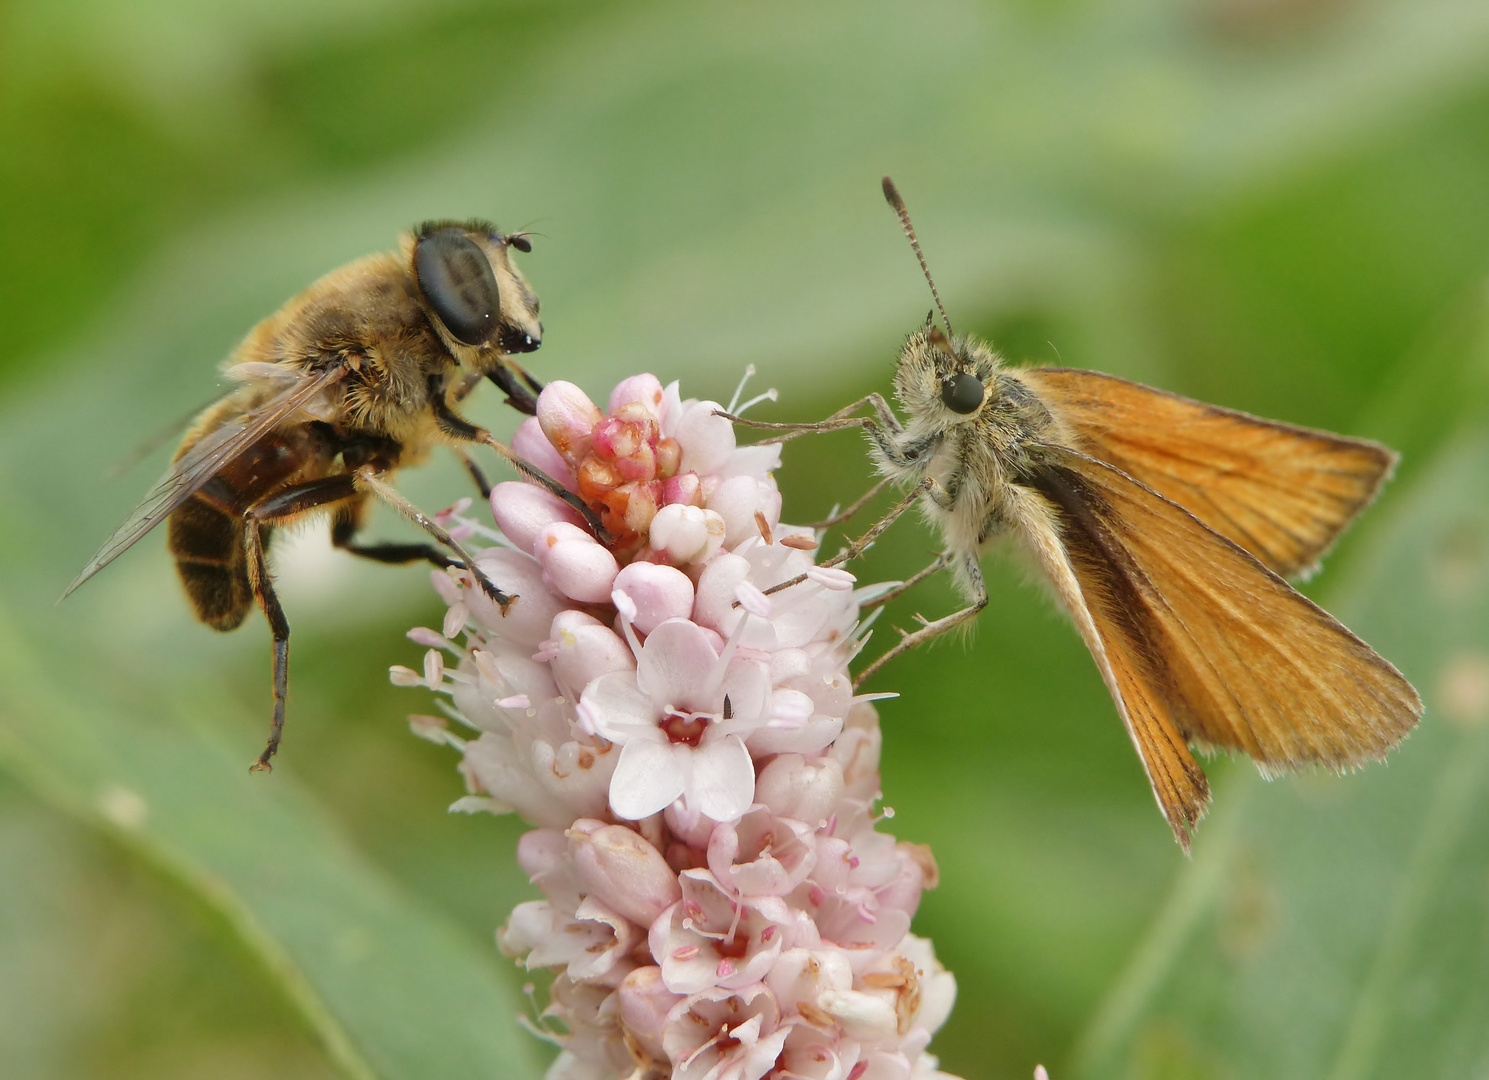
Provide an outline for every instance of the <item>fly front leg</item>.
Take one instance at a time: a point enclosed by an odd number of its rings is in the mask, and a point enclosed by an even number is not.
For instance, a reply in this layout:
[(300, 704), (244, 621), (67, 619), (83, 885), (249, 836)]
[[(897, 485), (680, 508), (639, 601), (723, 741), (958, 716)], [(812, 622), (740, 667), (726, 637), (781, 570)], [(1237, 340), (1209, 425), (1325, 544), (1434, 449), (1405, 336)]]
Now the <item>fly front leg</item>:
[(544, 386), (522, 367), (510, 358), (503, 358), (496, 366), (486, 372), (486, 377), (506, 394), (506, 403), (515, 409), (528, 415), (536, 415), (537, 400), (536, 395), (543, 390)]
[(430, 399), (436, 423), (442, 433), (454, 439), (486, 445), (495, 450), (521, 474), (554, 494), (578, 512), (602, 543), (611, 538), (597, 515), (578, 495), (519, 456), (510, 447), (498, 440), (487, 430), (471, 423), (450, 410), (443, 393), (431, 381)]
[(915, 617), (923, 624), (919, 630), (912, 632), (900, 631), (902, 639), (854, 678), (853, 684), (856, 689), (890, 660), (905, 651), (954, 629), (977, 615), (988, 604), (988, 593), (977, 558), (975, 554), (947, 557), (946, 562), (959, 561), (973, 595), (973, 602), (966, 607), (934, 621), (929, 621), (918, 615)]

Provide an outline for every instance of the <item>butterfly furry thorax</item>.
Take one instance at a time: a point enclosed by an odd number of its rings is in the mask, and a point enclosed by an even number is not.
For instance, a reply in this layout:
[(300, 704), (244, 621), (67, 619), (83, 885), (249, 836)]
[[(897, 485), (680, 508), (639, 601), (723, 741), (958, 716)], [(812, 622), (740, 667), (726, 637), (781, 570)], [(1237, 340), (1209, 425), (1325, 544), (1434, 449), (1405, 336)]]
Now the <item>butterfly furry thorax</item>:
[[(872, 454), (881, 473), (907, 485), (931, 476), (939, 487), (919, 504), (925, 518), (942, 532), (951, 551), (971, 555), (1021, 520), (1010, 501), (1020, 497), (1009, 485), (1025, 483), (1038, 466), (1039, 444), (1069, 442), (1070, 432), (1016, 372), (1003, 367), (1001, 359), (986, 343), (968, 336), (951, 340), (949, 354), (942, 339), (934, 341), (927, 327), (910, 336), (903, 348), (893, 383), (895, 398), (907, 416), (902, 431), (891, 433), (887, 441), (869, 440)], [(971, 413), (960, 413), (945, 403), (943, 390), (958, 374), (973, 375), (982, 386), (982, 400)], [(965, 577), (953, 567), (954, 574), (967, 592)]]

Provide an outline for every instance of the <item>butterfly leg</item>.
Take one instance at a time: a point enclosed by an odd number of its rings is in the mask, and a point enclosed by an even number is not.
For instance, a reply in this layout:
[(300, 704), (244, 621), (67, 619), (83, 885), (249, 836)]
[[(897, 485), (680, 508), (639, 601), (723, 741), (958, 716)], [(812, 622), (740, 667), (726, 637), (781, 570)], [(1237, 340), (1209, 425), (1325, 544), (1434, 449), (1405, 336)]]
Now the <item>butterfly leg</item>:
[[(862, 554), (875, 539), (918, 501), (921, 495), (938, 487), (934, 478), (926, 477), (912, 489), (891, 510), (860, 537), (852, 541), (841, 553), (813, 568), (818, 569), (836, 567)], [(772, 595), (808, 580), (809, 574), (803, 573), (763, 590), (764, 595)], [(736, 600), (733, 606), (738, 607), (740, 602)]]
[(975, 554), (961, 557), (961, 568), (967, 585), (973, 594), (973, 602), (966, 607), (934, 621), (919, 620), (923, 623), (919, 630), (912, 632), (901, 631), (901, 640), (855, 677), (854, 682), (855, 689), (893, 658), (903, 652), (955, 628), (977, 615), (988, 604), (988, 592)]
[(950, 565), (951, 557), (948, 553), (943, 553), (930, 564), (893, 588), (881, 596), (861, 603), (861, 608), (869, 608), (885, 604), (895, 599), (929, 577)]
[(457, 564), (467, 568), (482, 590), (500, 609), (503, 615), (518, 596), (505, 594), (476, 564), (471, 555), (442, 527), (429, 516), (417, 508), (381, 477), (371, 465), (359, 468), (353, 476), (357, 489), (369, 492), (422, 528), (440, 544), (454, 552)]
[(849, 505), (846, 509), (839, 510), (835, 508), (828, 518), (807, 526), (813, 529), (826, 529), (842, 523), (853, 516), (879, 494), (893, 481), (893, 477), (884, 477), (876, 483), (862, 496)]
[[(744, 427), (784, 432), (784, 434), (762, 441), (761, 445), (787, 441), (802, 434), (826, 432), (851, 427), (864, 427), (873, 430), (880, 426), (896, 434), (903, 433), (903, 427), (884, 398), (879, 393), (872, 393), (820, 421), (809, 423), (775, 423), (742, 418), (718, 409), (714, 413)], [(879, 421), (866, 417), (856, 417), (851, 415), (867, 404), (874, 408)]]

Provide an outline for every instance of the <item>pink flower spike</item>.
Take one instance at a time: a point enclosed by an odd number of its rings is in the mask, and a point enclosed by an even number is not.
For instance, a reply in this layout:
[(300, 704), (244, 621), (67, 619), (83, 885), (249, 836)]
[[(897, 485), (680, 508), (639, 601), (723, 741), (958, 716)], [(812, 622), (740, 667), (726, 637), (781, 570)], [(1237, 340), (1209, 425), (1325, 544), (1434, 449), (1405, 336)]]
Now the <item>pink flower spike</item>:
[[(604, 413), (572, 383), (550, 385), (511, 441), (518, 454), (578, 496), (605, 524), (601, 542), (571, 506), (536, 484), (506, 482), (492, 492), (491, 511), (505, 542), (481, 549), (487, 529), (456, 509), (441, 517), (470, 536), (479, 568), (516, 601), (500, 611), (461, 566), (437, 571), (430, 578), (447, 609), (438, 624), (409, 634), (425, 650), (422, 671), (394, 667), (391, 680), (445, 694), (440, 710), (477, 733), (472, 738), (438, 716), (413, 719), (415, 733), (456, 750), (466, 791), (451, 811), (519, 814), (534, 826), (518, 842), (518, 861), (542, 897), (517, 905), (498, 934), (499, 946), (529, 970), (547, 969), (529, 1026), (560, 1049), (548, 1080), (956, 1080), (939, 1071), (928, 1044), (955, 1002), (955, 980), (909, 927), (923, 893), (939, 874), (929, 848), (890, 836), (879, 771), (883, 742), (871, 694), (855, 695), (849, 667), (864, 642), (863, 602), (877, 595), (842, 568), (814, 566), (821, 553), (813, 530), (781, 521), (779, 444), (737, 445), (733, 424), (649, 374), (616, 386)], [(776, 595), (767, 590), (800, 575), (808, 582)]]

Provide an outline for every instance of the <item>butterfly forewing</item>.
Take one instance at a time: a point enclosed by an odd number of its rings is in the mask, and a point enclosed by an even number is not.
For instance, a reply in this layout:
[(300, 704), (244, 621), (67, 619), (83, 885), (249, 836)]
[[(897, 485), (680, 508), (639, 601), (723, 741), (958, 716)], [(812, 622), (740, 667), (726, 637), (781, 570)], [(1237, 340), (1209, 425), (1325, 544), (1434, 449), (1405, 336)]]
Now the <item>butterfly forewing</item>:
[(1395, 454), (1376, 443), (1274, 422), (1190, 400), (1103, 373), (1046, 367), (1018, 373), (1074, 431), (1079, 451), (1113, 466), (1190, 511), (1198, 519), (1285, 577), (1309, 572), (1349, 522), (1372, 499), (1394, 466)]
[(230, 462), (262, 437), (311, 403), (314, 398), (344, 377), (348, 369), (344, 362), (303, 377), (258, 408), (234, 421), (215, 427), (172, 464), (166, 475), (156, 484), (120, 527), (113, 533), (62, 594), (65, 598), (153, 529)]
[(1344, 627), (1235, 544), (1211, 530), (1184, 509), (1115, 468), (1060, 446), (1040, 447), (1040, 465), (1026, 480), (1054, 506), (1061, 541), (1128, 711), (1146, 763), (1167, 753), (1141, 725), (1139, 715), (1157, 709), (1172, 729), (1194, 744), (1247, 752), (1267, 772), (1316, 763), (1340, 770), (1382, 757), (1412, 729), (1422, 711), (1419, 697), (1398, 671)]

